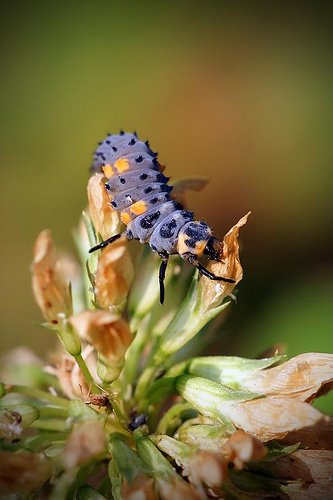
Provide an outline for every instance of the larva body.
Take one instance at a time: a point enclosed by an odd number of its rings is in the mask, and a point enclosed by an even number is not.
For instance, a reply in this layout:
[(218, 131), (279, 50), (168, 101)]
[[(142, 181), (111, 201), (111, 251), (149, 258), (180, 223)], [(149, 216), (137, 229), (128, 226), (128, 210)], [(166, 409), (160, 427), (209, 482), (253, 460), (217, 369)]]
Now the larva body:
[[(168, 183), (168, 178), (163, 175), (157, 156), (150, 148), (148, 142), (139, 141), (135, 133), (125, 133), (121, 131), (119, 135), (108, 135), (99, 145), (95, 153), (92, 170), (96, 172), (103, 171), (106, 178), (105, 186), (110, 195), (110, 203), (114, 210), (119, 211), (122, 222), (126, 225), (125, 236), (129, 239), (136, 239), (143, 243), (148, 243), (153, 251), (159, 254), (163, 259), (160, 271), (161, 297), (161, 303), (164, 295), (163, 282), (168, 255), (179, 254), (181, 258), (198, 267), (199, 271), (212, 279), (228, 281), (234, 281), (215, 276), (202, 266), (198, 261), (205, 252), (210, 259), (219, 260), (218, 250), (215, 245), (216, 241), (209, 226), (203, 221), (195, 221), (192, 212), (187, 210), (171, 196), (172, 187)], [(119, 234), (91, 249), (96, 250), (113, 241)]]

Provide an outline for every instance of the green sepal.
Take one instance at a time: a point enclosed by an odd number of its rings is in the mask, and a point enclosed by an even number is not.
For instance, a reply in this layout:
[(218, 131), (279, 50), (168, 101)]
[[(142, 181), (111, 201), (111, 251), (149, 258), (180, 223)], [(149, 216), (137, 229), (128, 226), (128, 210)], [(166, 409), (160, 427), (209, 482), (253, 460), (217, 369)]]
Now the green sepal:
[(182, 375), (176, 379), (176, 391), (189, 402), (202, 414), (223, 423), (229, 421), (228, 414), (228, 409), (236, 403), (251, 400), (259, 397), (260, 395), (249, 392), (236, 390), (218, 383), (200, 377), (196, 377), (192, 375)]
[(79, 488), (76, 493), (75, 499), (78, 500), (106, 500), (106, 497), (102, 495), (90, 486), (86, 485), (84, 485)]
[(117, 469), (121, 476), (125, 477), (130, 485), (136, 477), (141, 474), (148, 474), (149, 470), (144, 462), (137, 453), (130, 448), (123, 440), (118, 437), (112, 437), (109, 442), (108, 448), (112, 455), (114, 459), (117, 466)]
[[(181, 364), (181, 368), (185, 369), (188, 373), (230, 386), (236, 388), (241, 387), (242, 380), (248, 376), (248, 375), (264, 369), (282, 360), (286, 356), (282, 355), (277, 355), (272, 357), (263, 359), (249, 359), (233, 356), (210, 356), (193, 358), (187, 362), (185, 368)], [(176, 370), (175, 366), (172, 370)]]
[(148, 467), (152, 475), (159, 479), (170, 480), (175, 473), (173, 468), (166, 458), (162, 454), (158, 449), (153, 443), (150, 438), (143, 435), (140, 429), (134, 431), (133, 435), (135, 439), (138, 452), (140, 456)]

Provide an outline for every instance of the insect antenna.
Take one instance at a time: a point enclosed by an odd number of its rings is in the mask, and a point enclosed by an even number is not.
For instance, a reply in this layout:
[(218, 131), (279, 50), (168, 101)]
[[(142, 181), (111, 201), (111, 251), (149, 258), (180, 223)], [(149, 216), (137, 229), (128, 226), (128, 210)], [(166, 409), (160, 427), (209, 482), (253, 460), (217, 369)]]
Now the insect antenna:
[(97, 245), (93, 247), (89, 250), (89, 253), (91, 253), (95, 251), (103, 248), (112, 243), (118, 239), (122, 236), (122, 233), (118, 234), (117, 234), (103, 241)]
[(207, 269), (200, 263), (199, 262), (196, 266), (198, 269), (200, 273), (212, 280), (228, 282), (229, 283), (235, 283), (235, 280), (230, 278), (226, 278), (218, 276), (212, 273)]

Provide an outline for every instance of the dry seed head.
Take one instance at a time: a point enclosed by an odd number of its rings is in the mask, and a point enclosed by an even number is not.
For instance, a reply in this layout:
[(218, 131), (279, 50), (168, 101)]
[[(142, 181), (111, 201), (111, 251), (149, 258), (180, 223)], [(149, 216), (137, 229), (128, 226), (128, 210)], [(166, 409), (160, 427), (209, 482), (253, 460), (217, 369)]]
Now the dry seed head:
[(46, 320), (53, 325), (57, 325), (71, 313), (72, 305), (68, 284), (63, 273), (60, 261), (49, 230), (44, 230), (39, 235), (36, 240), (33, 253), (32, 272), (32, 287), (34, 296)]
[(70, 322), (79, 334), (81, 338), (92, 344), (96, 351), (112, 363), (118, 364), (123, 359), (127, 349), (131, 342), (132, 336), (128, 325), (126, 321), (106, 311), (85, 311), (70, 318)]
[(98, 262), (95, 283), (95, 294), (96, 300), (100, 307), (107, 309), (117, 306), (121, 306), (125, 301), (134, 277), (134, 268), (130, 254), (128, 250), (128, 245), (126, 239), (121, 239), (106, 247), (101, 253)]
[(89, 207), (89, 213), (95, 229), (95, 231), (101, 235), (103, 239), (107, 239), (111, 235), (117, 233), (121, 227), (121, 223), (117, 212), (113, 210), (110, 204), (110, 197), (105, 188), (105, 179), (104, 174), (98, 173), (92, 175), (89, 180), (87, 188)]

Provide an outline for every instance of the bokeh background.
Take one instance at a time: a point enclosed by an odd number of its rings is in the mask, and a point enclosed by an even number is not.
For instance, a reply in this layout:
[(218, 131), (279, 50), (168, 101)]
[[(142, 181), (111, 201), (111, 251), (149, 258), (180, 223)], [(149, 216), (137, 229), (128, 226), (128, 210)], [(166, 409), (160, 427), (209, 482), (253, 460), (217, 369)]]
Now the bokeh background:
[[(230, 2), (226, 1), (138, 2), (91, 1), (23, 2), (13, 1), (2, 4), (1, 27), (0, 133), (2, 233), (1, 256), (1, 351), (21, 343), (33, 347), (42, 355), (52, 346), (52, 334), (36, 325), (42, 319), (30, 292), (29, 265), (34, 238), (42, 228), (50, 227), (59, 248), (73, 248), (71, 233), (86, 202), (85, 190), (93, 148), (107, 131), (136, 130), (141, 138), (148, 138), (173, 179), (189, 175), (204, 175), (211, 179), (204, 192), (189, 196), (190, 205), (222, 236), (246, 211), (253, 211), (248, 224), (242, 231), (242, 259), (245, 269), (245, 278), (239, 287), (238, 304), (234, 306), (221, 334), (219, 351), (252, 357), (277, 342), (287, 344), (290, 356), (307, 351), (333, 351), (332, 187), (333, 136), (332, 90), (333, 86), (331, 2)], [(333, 407), (332, 398), (323, 403), (326, 410)]]

